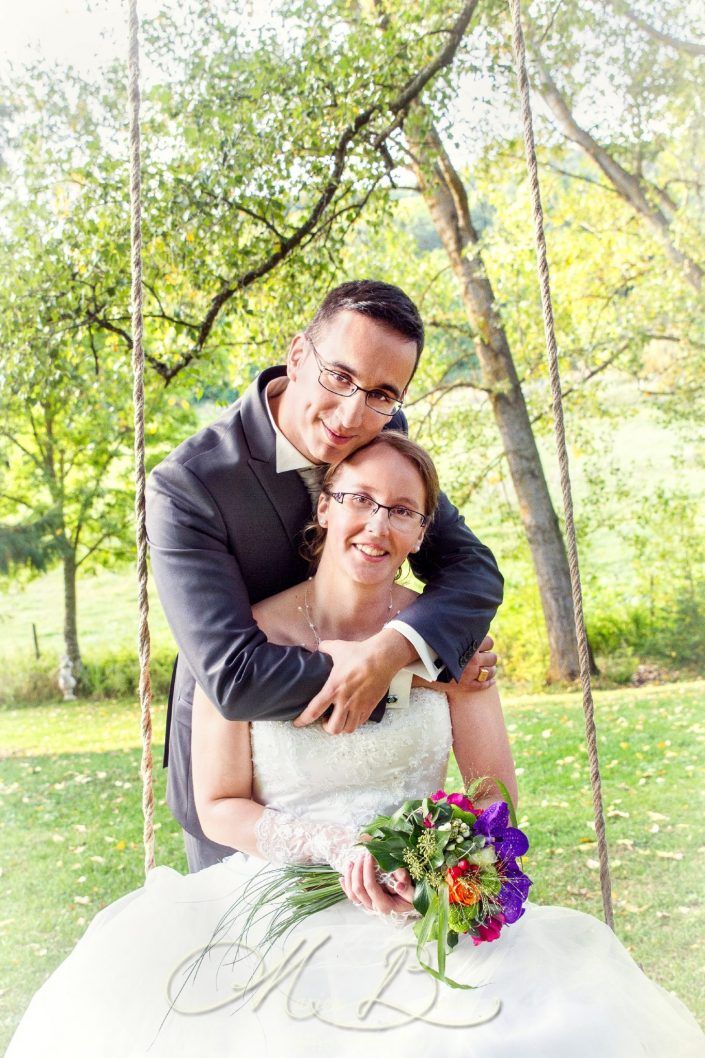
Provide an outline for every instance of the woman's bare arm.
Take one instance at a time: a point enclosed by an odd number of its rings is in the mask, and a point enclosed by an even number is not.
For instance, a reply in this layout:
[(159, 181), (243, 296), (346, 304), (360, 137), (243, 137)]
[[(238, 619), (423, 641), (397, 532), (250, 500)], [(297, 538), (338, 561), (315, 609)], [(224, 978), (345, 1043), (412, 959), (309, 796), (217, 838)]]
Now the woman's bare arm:
[[(249, 722), (226, 720), (197, 684), (194, 696), (192, 720), (192, 774), (197, 815), (204, 833), (212, 841), (255, 855), (259, 855), (254, 828), (265, 808), (252, 799), (252, 766)], [(292, 642), (290, 632), (295, 612), (296, 589), (289, 589), (278, 595), (262, 601), (253, 607), (253, 614), (260, 628), (270, 642), (286, 646)]]
[[(448, 696), (453, 734), (453, 748), (460, 772), (466, 784), (481, 776), (491, 776), (504, 782), (516, 806), (518, 796), (518, 790), (514, 763), (497, 687), (493, 686), (484, 691), (476, 692), (464, 691), (452, 684), (445, 687)], [(486, 782), (478, 791), (473, 800), (483, 806), (504, 797), (500, 790), (490, 782)]]
[(226, 720), (198, 685), (194, 694), (192, 728), (192, 775), (196, 808), (200, 824), (205, 834), (211, 841), (258, 856), (254, 827), (265, 808), (252, 799), (252, 772), (250, 738), (250, 727), (247, 722)]

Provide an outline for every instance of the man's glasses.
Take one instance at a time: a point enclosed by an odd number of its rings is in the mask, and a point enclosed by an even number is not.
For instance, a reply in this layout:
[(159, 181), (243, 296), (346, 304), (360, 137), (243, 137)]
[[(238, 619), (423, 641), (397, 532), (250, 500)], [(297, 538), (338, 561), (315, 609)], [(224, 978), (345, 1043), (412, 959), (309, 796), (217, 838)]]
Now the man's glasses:
[(325, 489), (326, 494), (343, 506), (348, 511), (361, 515), (368, 520), (376, 515), (379, 509), (386, 509), (390, 525), (396, 530), (404, 532), (415, 532), (424, 527), (428, 521), (428, 516), (401, 505), (390, 506), (379, 503), (365, 493), (345, 492), (333, 492)]
[(306, 333), (306, 338), (310, 344), (319, 369), (319, 384), (329, 392), (346, 397), (352, 396), (359, 391), (365, 393), (366, 405), (374, 411), (384, 416), (391, 417), (402, 408), (404, 402), (379, 389), (368, 390), (354, 383), (347, 374), (327, 365), (320, 357), (312, 340)]

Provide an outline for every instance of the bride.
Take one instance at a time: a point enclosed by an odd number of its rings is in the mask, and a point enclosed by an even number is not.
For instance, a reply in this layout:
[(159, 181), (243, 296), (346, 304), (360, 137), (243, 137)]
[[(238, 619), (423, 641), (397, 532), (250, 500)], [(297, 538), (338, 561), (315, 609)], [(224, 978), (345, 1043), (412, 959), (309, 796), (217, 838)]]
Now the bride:
[[(35, 996), (7, 1051), (8, 1058), (89, 1058), (276, 1056), (297, 1058), (321, 1050), (336, 1058), (357, 1057), (362, 1046), (373, 1056), (500, 1058), (583, 1058), (704, 1057), (705, 1038), (684, 1005), (645, 976), (606, 925), (578, 911), (528, 904), (526, 914), (492, 942), (475, 946), (464, 938), (449, 957), (448, 973), (470, 989), (451, 989), (420, 970), (415, 958), (410, 880), (405, 871), (380, 877), (370, 854), (355, 843), (361, 827), (409, 798), (425, 797), (443, 785), (451, 747), (464, 778), (492, 774), (516, 793), (512, 760), (496, 689), (469, 694), (420, 682), (405, 709), (388, 708), (382, 721), (333, 738), (321, 723), (299, 728), (288, 722), (227, 722), (202, 694), (193, 702), (193, 792), (204, 831), (212, 840), (242, 851), (196, 874), (183, 876), (164, 866), (152, 871), (144, 886), (101, 911), (73, 952)], [(328, 640), (368, 637), (413, 595), (394, 581), (398, 567), (432, 527), (438, 484), (427, 454), (407, 438), (387, 432), (328, 472), (317, 511), (316, 570), (314, 578), (257, 605), (254, 616), (271, 641), (324, 649)], [(260, 908), (245, 936), (241, 922), (254, 907), (258, 885), (273, 864), (328, 862), (338, 870), (347, 899), (311, 917), (270, 947), (258, 944), (274, 909)], [(486, 787), (484, 804), (497, 797)]]

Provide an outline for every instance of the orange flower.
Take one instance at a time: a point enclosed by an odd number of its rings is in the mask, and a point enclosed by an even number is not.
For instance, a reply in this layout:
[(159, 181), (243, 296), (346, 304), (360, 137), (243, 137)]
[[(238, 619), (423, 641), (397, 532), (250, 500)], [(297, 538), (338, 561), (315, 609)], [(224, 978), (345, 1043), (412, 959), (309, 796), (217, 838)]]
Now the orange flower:
[(449, 869), (446, 875), (446, 879), (449, 889), (449, 899), (451, 903), (461, 904), (467, 906), (471, 906), (478, 902), (480, 898), (480, 887), (472, 880), (472, 876), (468, 875), (462, 877), (454, 878)]

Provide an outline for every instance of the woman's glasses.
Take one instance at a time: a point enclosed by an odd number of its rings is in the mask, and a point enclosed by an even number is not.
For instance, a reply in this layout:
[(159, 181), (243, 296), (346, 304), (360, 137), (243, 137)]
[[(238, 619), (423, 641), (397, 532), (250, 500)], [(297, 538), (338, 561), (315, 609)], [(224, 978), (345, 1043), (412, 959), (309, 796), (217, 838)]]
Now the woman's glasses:
[(404, 532), (414, 532), (426, 526), (429, 517), (403, 505), (394, 505), (390, 506), (379, 503), (366, 493), (344, 492), (333, 492), (325, 490), (327, 495), (338, 502), (347, 510), (369, 519), (376, 515), (379, 509), (386, 509), (390, 525), (396, 530)]

